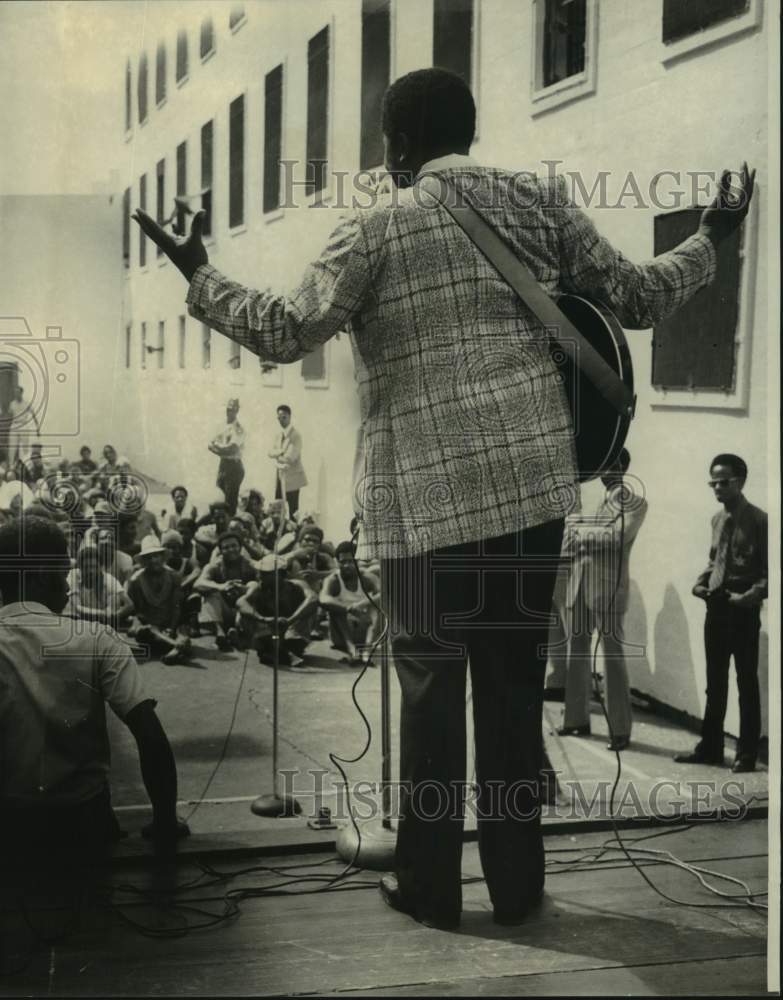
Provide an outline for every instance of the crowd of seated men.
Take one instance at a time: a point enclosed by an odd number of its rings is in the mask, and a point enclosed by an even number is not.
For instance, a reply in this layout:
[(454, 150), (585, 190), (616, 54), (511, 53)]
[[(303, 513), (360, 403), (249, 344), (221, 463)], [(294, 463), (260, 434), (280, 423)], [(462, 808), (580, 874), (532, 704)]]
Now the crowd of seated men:
[(179, 484), (171, 490), (173, 509), (159, 521), (147, 507), (145, 483), (111, 445), (104, 447), (102, 464), (93, 462), (89, 447), (82, 447), (78, 462), (63, 461), (49, 469), (35, 446), (25, 461), (2, 473), (4, 482), (0, 489), (0, 522), (30, 514), (56, 521), (67, 539), (72, 566), (66, 614), (83, 620), (109, 624), (171, 665), (193, 656), (192, 639), (208, 633), (221, 651), (254, 649), (261, 661), (300, 669), (310, 642), (328, 637), (351, 665), (368, 662), (380, 629), (378, 567), (355, 562), (353, 541), (345, 541), (336, 546), (327, 541), (313, 514), (302, 510), (290, 519), (283, 499), (266, 502), (258, 489), (245, 490), (233, 517), (223, 496), (216, 496), (202, 516), (188, 502), (188, 488)]

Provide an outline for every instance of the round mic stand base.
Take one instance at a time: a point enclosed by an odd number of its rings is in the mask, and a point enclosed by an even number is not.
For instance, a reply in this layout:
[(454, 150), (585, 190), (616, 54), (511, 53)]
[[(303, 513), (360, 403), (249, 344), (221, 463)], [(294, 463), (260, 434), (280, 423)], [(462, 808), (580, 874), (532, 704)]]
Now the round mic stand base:
[(301, 813), (301, 806), (295, 798), (287, 795), (281, 796), (273, 793), (259, 796), (251, 805), (251, 810), (255, 815), (267, 817), (292, 817)]
[(348, 824), (339, 831), (336, 838), (336, 850), (342, 861), (347, 864), (352, 863), (360, 868), (377, 871), (393, 871), (395, 866), (394, 862), (396, 841), (396, 831), (376, 820), (358, 823), (360, 837), (353, 824)]

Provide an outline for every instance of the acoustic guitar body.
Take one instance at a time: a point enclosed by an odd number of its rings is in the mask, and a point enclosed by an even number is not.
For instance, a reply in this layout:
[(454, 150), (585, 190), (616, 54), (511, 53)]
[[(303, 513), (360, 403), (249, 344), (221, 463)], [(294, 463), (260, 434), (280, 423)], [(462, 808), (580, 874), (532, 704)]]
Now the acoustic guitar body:
[[(556, 341), (551, 352), (553, 359), (563, 377), (573, 420), (579, 477), (582, 482), (596, 478), (615, 461), (623, 446), (633, 417), (633, 411), (621, 413), (601, 395), (594, 385), (579, 369)], [(558, 307), (600, 355), (633, 395), (633, 373), (630, 353), (623, 329), (611, 311), (601, 304), (580, 296), (567, 294), (556, 299)]]

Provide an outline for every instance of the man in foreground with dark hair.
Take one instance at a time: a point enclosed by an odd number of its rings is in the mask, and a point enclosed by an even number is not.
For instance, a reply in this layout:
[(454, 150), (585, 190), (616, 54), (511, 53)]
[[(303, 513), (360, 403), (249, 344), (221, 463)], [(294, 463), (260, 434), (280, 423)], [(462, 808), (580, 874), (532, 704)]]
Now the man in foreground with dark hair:
[(648, 328), (683, 304), (716, 274), (716, 244), (740, 224), (752, 192), (753, 176), (743, 172), (742, 206), (725, 212), (729, 175), (722, 178), (721, 195), (703, 215), (700, 232), (649, 264), (634, 266), (599, 235), (591, 221), (568, 198), (563, 177), (555, 183), (478, 165), (468, 154), (476, 130), (474, 97), (459, 75), (425, 68), (394, 81), (382, 105), (385, 161), (398, 190), (344, 217), (291, 295), (255, 291), (230, 280), (210, 266), (201, 238), (204, 214), (196, 214), (189, 239), (178, 242), (140, 209), (133, 217), (187, 278), (190, 314), (270, 362), (294, 363), (346, 328), (350, 329), (362, 423), (354, 496), (362, 519), (362, 552), (380, 558), (394, 661), (402, 693), (400, 782), (402, 789), (394, 876), (380, 880), (386, 903), (428, 925), (454, 928), (460, 921), (466, 736), (464, 722), (467, 661), (471, 668), (477, 768), (480, 855), (497, 922), (520, 923), (544, 891), (544, 855), (537, 781), (542, 761), (543, 655), (564, 522), (578, 495), (572, 420), (545, 330), (447, 212), (419, 183), (425, 174), (452, 185), (527, 265), (548, 292), (569, 291), (590, 295), (610, 305), (626, 327)]
[(153, 822), (146, 830), (161, 851), (172, 851), (177, 839), (189, 831), (176, 817), (177, 775), (171, 747), (155, 711), (155, 701), (148, 697), (131, 651), (112, 629), (96, 623), (88, 629), (75, 629), (73, 620), (61, 616), (68, 597), (66, 580), (69, 566), (65, 537), (54, 522), (30, 516), (0, 527), (0, 812), (0, 857), (12, 862), (23, 855), (28, 858), (57, 856), (95, 861), (121, 835), (111, 807), (109, 785), (110, 753), (105, 710), (106, 702), (136, 737), (143, 780), (153, 808)]
[(692, 752), (675, 755), (676, 762), (724, 765), (724, 721), (727, 705), (730, 658), (734, 658), (739, 696), (740, 732), (732, 772), (741, 773), (755, 771), (761, 732), (760, 697), (758, 675), (760, 608), (768, 592), (768, 543), (767, 514), (744, 498), (743, 491), (748, 469), (743, 459), (733, 454), (718, 454), (711, 463), (709, 485), (723, 509), (712, 517), (712, 537), (708, 564), (693, 587), (693, 594), (704, 601), (707, 607), (704, 630), (707, 677), (706, 703), (701, 739)]

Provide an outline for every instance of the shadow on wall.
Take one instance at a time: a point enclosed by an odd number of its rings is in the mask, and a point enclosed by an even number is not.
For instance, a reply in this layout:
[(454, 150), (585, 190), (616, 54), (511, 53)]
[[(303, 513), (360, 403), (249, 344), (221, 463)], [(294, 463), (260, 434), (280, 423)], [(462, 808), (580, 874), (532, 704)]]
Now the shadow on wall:
[(667, 584), (664, 594), (663, 604), (655, 619), (654, 631), (655, 670), (652, 694), (667, 704), (672, 705), (697, 717), (701, 717), (702, 711), (696, 679), (688, 619), (678, 592), (671, 584)]

